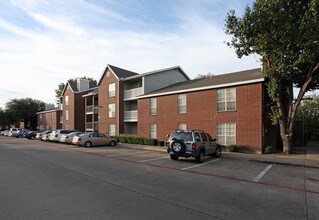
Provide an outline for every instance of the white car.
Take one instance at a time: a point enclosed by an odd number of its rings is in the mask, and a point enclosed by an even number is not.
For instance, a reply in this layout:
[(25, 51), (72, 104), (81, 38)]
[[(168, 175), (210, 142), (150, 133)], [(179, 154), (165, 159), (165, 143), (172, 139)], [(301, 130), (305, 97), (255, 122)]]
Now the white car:
[(68, 134), (72, 132), (74, 132), (77, 130), (69, 130), (63, 129), (59, 129), (57, 130), (53, 130), (51, 134), (49, 136), (49, 141), (56, 142), (60, 142), (61, 136), (64, 134)]
[(72, 132), (68, 134), (63, 134), (61, 137), (60, 141), (61, 143), (72, 144), (72, 139), (73, 141), (74, 136), (78, 136), (82, 133), (78, 131), (75, 132)]

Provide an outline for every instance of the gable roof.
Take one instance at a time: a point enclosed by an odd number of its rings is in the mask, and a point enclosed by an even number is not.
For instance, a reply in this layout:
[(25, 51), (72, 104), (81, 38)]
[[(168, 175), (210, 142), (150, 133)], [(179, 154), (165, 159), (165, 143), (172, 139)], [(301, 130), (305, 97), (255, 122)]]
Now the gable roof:
[(254, 69), (226, 74), (218, 75), (208, 79), (198, 79), (177, 83), (163, 88), (138, 97), (139, 98), (145, 98), (157, 96), (173, 94), (185, 92), (199, 91), (202, 90), (218, 88), (233, 86), (238, 85), (254, 83), (259, 82), (263, 82), (265, 78), (261, 73), (261, 68), (256, 68), (258, 69)]
[(110, 69), (117, 79), (121, 79), (130, 77), (134, 76), (138, 76), (139, 74), (134, 72), (117, 67), (112, 65), (108, 64), (105, 69), (101, 76), (99, 81), (97, 85), (99, 86), (102, 80), (108, 69)]

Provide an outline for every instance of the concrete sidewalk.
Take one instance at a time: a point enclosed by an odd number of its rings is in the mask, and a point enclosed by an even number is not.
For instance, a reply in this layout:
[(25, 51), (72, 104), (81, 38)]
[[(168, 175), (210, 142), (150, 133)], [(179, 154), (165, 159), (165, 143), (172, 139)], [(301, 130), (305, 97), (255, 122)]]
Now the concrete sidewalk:
[[(306, 153), (302, 154), (284, 155), (279, 153), (269, 154), (252, 154), (248, 153), (228, 152), (222, 151), (222, 158), (228, 158), (246, 160), (259, 162), (270, 163), (281, 164), (285, 165), (306, 166), (312, 167), (319, 168), (319, 144), (309, 143), (306, 148)], [(118, 145), (121, 147), (135, 149), (154, 151), (162, 152), (166, 153), (166, 147), (142, 145), (119, 143)]]

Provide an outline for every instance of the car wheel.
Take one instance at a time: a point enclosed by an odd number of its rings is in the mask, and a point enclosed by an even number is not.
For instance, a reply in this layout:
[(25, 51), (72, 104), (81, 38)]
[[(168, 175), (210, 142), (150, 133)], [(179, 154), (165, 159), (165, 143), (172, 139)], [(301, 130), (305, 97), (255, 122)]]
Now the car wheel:
[(178, 160), (179, 157), (178, 156), (174, 154), (170, 154), (170, 158), (173, 160)]
[(111, 141), (110, 144), (110, 146), (115, 146), (116, 144), (116, 142), (115, 141)]
[(89, 141), (85, 142), (84, 145), (85, 147), (90, 148), (92, 145), (93, 144)]
[(173, 152), (177, 154), (180, 154), (184, 152), (185, 150), (185, 144), (181, 141), (179, 140), (177, 140), (173, 142), (171, 146)]
[(222, 153), (221, 147), (217, 147), (214, 153), (215, 158), (216, 157), (220, 157)]
[(199, 155), (195, 158), (196, 160), (196, 162), (201, 163), (203, 163), (205, 159), (205, 153), (202, 149), (199, 153)]

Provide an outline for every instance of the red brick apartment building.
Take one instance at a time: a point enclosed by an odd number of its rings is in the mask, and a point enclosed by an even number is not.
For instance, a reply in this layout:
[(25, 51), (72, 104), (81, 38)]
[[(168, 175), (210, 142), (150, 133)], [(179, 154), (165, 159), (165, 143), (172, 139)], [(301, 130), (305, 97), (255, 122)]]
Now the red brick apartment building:
[(59, 129), (60, 127), (60, 116), (61, 112), (59, 108), (55, 108), (51, 109), (43, 111), (37, 113), (37, 126), (39, 130), (52, 130)]
[(113, 66), (108, 64), (100, 79), (96, 88), (90, 88), (87, 80), (79, 79), (75, 82), (68, 82), (63, 91), (60, 107), (61, 115), (57, 128), (74, 129), (82, 131), (98, 131), (110, 135), (126, 135), (139, 136), (163, 140), (175, 129), (201, 129), (207, 131), (217, 138), (218, 142), (224, 145), (234, 144), (240, 146), (244, 146), (256, 152), (261, 153), (264, 147), (270, 145), (278, 145), (279, 135), (278, 128), (274, 126), (267, 120), (269, 99), (265, 87), (265, 79), (261, 74), (260, 69), (256, 69), (214, 76), (212, 78), (191, 80), (179, 66), (140, 74)]

